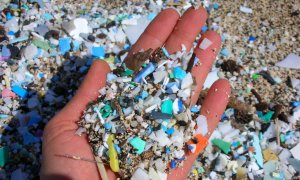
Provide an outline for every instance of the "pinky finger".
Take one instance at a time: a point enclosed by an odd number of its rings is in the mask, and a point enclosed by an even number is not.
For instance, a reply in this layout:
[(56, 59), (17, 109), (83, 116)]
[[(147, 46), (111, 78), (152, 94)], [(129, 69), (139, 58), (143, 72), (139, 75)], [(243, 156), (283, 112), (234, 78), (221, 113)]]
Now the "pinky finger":
[[(210, 88), (202, 106), (201, 111), (201, 115), (202, 115), (206, 116), (207, 120), (208, 128), (208, 133), (206, 137), (208, 139), (214, 130), (217, 126), (220, 119), (228, 103), (231, 90), (229, 82), (226, 80), (222, 79), (215, 82)], [(186, 159), (184, 162), (182, 167), (178, 167), (178, 168), (170, 172), (169, 176), (168, 174), (168, 179), (186, 179), (192, 167), (200, 152), (204, 150), (205, 146), (201, 149), (197, 150), (197, 152), (188, 154), (186, 155)]]

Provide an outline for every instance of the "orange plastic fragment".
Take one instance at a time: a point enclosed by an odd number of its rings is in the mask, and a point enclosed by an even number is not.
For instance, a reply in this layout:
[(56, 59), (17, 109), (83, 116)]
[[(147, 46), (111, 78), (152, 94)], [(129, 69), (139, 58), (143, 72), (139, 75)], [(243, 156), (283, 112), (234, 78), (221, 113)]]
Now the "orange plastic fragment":
[(197, 134), (194, 138), (194, 140), (190, 140), (186, 143), (189, 145), (196, 144), (196, 149), (195, 153), (198, 154), (204, 150), (204, 149), (208, 144), (208, 139), (204, 136), (201, 134)]

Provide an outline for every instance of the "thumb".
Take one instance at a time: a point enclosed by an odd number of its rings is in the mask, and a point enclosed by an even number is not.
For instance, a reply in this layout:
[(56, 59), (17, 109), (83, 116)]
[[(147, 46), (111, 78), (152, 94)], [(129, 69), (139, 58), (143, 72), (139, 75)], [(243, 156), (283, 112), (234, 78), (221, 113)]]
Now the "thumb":
[(100, 89), (106, 85), (106, 77), (109, 72), (110, 72), (110, 68), (109, 66), (105, 61), (101, 60), (95, 60), (91, 66), (84, 80), (77, 91), (75, 95), (71, 100), (56, 116), (56, 118), (66, 121), (70, 121), (74, 122), (78, 121), (82, 114), (82, 111), (84, 111), (89, 103), (97, 99), (97, 98), (99, 94), (99, 89)]

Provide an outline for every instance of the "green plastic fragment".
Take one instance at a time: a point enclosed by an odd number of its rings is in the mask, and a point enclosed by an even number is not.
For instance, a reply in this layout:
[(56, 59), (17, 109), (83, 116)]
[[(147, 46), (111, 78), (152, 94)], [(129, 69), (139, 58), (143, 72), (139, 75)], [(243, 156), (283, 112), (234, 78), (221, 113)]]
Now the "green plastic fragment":
[(145, 63), (143, 64), (142, 65), (143, 68), (147, 66), (147, 64)]
[(169, 75), (170, 78), (173, 79), (174, 79), (174, 75), (173, 72), (170, 72)]
[(136, 86), (138, 85), (134, 82), (130, 82), (128, 83), (134, 86)]
[(213, 138), (212, 143), (218, 147), (226, 154), (228, 154), (230, 151), (230, 143), (227, 142), (222, 140), (223, 139), (214, 139)]
[(34, 39), (32, 42), (35, 46), (44, 50), (47, 51), (50, 49), (50, 46), (48, 42), (37, 39)]
[(161, 108), (161, 112), (163, 113), (172, 114), (173, 112), (173, 104), (172, 100), (166, 100), (162, 103)]
[(272, 117), (274, 113), (273, 111), (270, 111), (265, 114), (264, 115), (261, 113), (258, 114), (259, 118), (265, 122), (270, 122)]
[(261, 76), (258, 74), (254, 74), (253, 76), (252, 74), (252, 79), (255, 80), (259, 78)]
[(251, 88), (247, 88), (246, 90), (246, 94), (247, 92), (248, 94), (251, 92)]
[(201, 165), (198, 169), (198, 173), (199, 173), (201, 174), (205, 172), (203, 167)]
[(286, 136), (284, 134), (280, 134), (280, 142), (284, 143), (286, 140)]
[(106, 105), (100, 109), (100, 114), (101, 112), (102, 117), (106, 118), (110, 115), (112, 111), (112, 107), (108, 105)]
[(130, 69), (126, 69), (125, 71), (121, 73), (122, 78), (124, 76), (131, 76), (134, 72), (134, 71)]
[(0, 150), (0, 167), (2, 167), (8, 162), (9, 156), (9, 152), (8, 147), (1, 147)]
[(23, 6), (25, 10), (29, 10), (29, 8), (25, 3)]
[(137, 150), (136, 153), (139, 154), (143, 153), (146, 143), (146, 142), (138, 137), (134, 137), (134, 138), (130, 140), (130, 144)]

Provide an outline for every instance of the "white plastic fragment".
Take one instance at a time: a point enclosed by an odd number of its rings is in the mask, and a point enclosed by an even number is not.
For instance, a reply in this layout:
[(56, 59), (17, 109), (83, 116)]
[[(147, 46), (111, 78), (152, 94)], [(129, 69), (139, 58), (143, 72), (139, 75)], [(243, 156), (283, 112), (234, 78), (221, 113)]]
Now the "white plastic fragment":
[(188, 73), (182, 80), (181, 85), (181, 89), (184, 89), (189, 87), (193, 85), (193, 79), (191, 73)]
[(290, 150), (290, 151), (294, 158), (300, 160), (300, 143), (299, 143), (294, 147)]
[(83, 135), (81, 134), (87, 131), (86, 130), (86, 129), (82, 127), (80, 127), (76, 130), (75, 134), (79, 136)]
[(191, 89), (189, 88), (183, 90), (179, 90), (177, 94), (178, 96), (183, 98), (183, 100), (184, 100), (189, 97), (190, 97), (191, 93)]
[(240, 11), (246, 13), (253, 13), (253, 10), (250, 8), (242, 6), (240, 6)]
[(83, 41), (83, 37), (82, 39), (80, 36), (81, 33), (88, 34), (90, 31), (88, 25), (88, 21), (84, 18), (78, 18), (71, 20), (72, 21), (62, 23), (62, 28), (71, 36), (76, 40), (81, 41)]
[(137, 24), (132, 26), (128, 26), (126, 27), (128, 28), (124, 29), (125, 33), (131, 44), (135, 44), (135, 43), (140, 36), (144, 31), (151, 21), (146, 17), (141, 17), (141, 18), (137, 20)]
[(145, 170), (141, 168), (137, 168), (137, 169), (133, 174), (131, 178), (131, 180), (142, 180), (140, 179), (146, 180), (150, 180), (149, 176), (148, 175), (146, 170), (145, 172)]
[(290, 151), (288, 149), (284, 148), (283, 148), (279, 155), (278, 154), (279, 159), (283, 162), (287, 161), (287, 160), (291, 155)]
[(222, 135), (223, 136), (224, 136), (232, 131), (232, 127), (230, 121), (227, 121), (219, 123), (218, 128), (218, 129)]
[(209, 39), (205, 38), (204, 38), (200, 44), (199, 47), (201, 49), (206, 50), (212, 43)]
[(154, 168), (150, 167), (149, 170), (149, 174), (148, 174), (150, 179), (153, 180), (160, 180), (160, 176), (158, 174), (155, 170)]
[(34, 58), (38, 51), (37, 47), (31, 44), (32, 45), (27, 46), (24, 50), (23, 55), (25, 58), (25, 59), (30, 60)]
[(227, 155), (221, 154), (217, 157), (217, 161), (216, 159), (217, 162), (214, 170), (219, 171), (224, 171), (228, 163), (228, 160), (226, 156)]
[(206, 89), (211, 87), (213, 83), (219, 79), (218, 72), (219, 71), (213, 70), (215, 71), (211, 71), (208, 75), (204, 83), (203, 88)]
[(205, 116), (201, 115), (199, 115), (196, 120), (197, 122), (197, 128), (194, 135), (200, 134), (200, 133), (205, 136), (207, 134), (208, 130), (207, 118)]
[(165, 168), (166, 170), (166, 165), (162, 159), (160, 158), (156, 160), (155, 160), (154, 164), (155, 162), (155, 166), (158, 172), (159, 171), (164, 172)]
[(158, 84), (160, 82), (167, 76), (168, 76), (167, 72), (165, 71), (157, 71), (153, 73), (154, 80), (154, 84)]
[(158, 171), (157, 170), (158, 177), (159, 175), (160, 180), (167, 180), (167, 178), (168, 174), (164, 172)]
[(293, 88), (297, 88), (295, 87), (300, 86), (300, 79), (292, 78), (291, 79), (291, 84)]
[(297, 55), (293, 53), (290, 54), (283, 60), (277, 63), (276, 62), (276, 66), (277, 66), (285, 68), (300, 69), (300, 57)]

